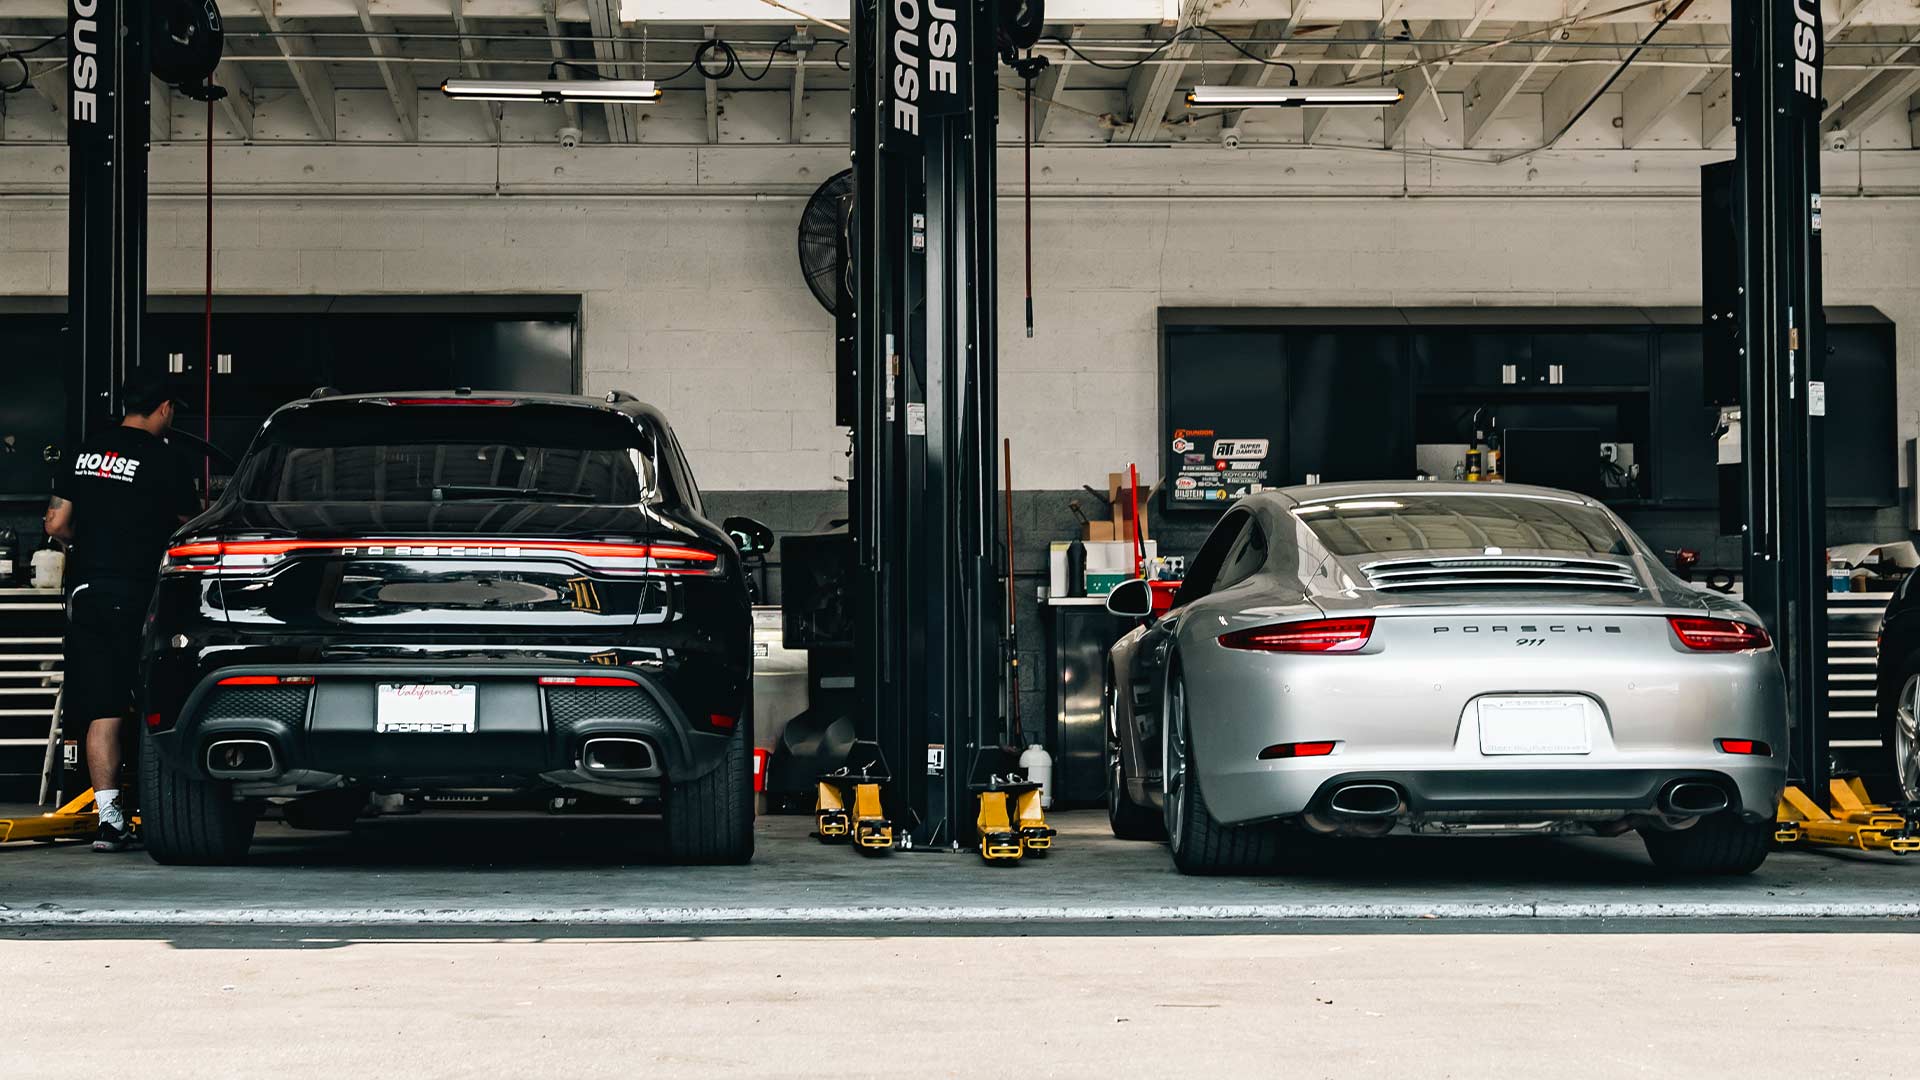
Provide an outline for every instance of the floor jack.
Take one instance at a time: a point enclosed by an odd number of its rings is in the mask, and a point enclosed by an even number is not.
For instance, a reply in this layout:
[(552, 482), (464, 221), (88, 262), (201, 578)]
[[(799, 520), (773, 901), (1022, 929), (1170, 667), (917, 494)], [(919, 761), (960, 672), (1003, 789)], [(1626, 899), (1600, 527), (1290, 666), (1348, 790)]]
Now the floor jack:
[(1041, 784), (995, 776), (979, 792), (979, 807), (976, 825), (981, 856), (989, 863), (1015, 862), (1029, 854), (1040, 857), (1050, 848), (1056, 831), (1046, 825), (1041, 805)]
[(8, 819), (0, 819), (0, 843), (30, 841), (49, 843), (61, 840), (87, 840), (93, 838), (99, 825), (92, 789), (88, 789), (55, 811), (32, 817)]
[(840, 843), (850, 841), (864, 854), (875, 855), (889, 853), (894, 847), (893, 823), (885, 816), (881, 797), (882, 785), (891, 778), (863, 772), (856, 774), (844, 769), (819, 777), (816, 798), (816, 822), (819, 837), (823, 843)]
[(1920, 803), (1904, 803), (1894, 806), (1872, 804), (1862, 781), (1857, 778), (1830, 780), (1831, 807), (1824, 809), (1797, 787), (1787, 787), (1778, 810), (1775, 838), (1779, 843), (1805, 843), (1848, 847), (1862, 851), (1887, 850), (1902, 855), (1920, 850)]

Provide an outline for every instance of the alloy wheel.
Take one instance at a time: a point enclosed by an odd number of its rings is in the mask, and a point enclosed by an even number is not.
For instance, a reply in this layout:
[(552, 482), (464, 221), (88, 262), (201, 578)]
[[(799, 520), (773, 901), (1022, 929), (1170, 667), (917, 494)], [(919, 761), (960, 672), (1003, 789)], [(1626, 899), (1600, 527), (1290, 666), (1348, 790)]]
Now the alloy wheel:
[(1920, 674), (1909, 677), (1900, 694), (1894, 716), (1894, 763), (1904, 800), (1909, 801), (1920, 800)]

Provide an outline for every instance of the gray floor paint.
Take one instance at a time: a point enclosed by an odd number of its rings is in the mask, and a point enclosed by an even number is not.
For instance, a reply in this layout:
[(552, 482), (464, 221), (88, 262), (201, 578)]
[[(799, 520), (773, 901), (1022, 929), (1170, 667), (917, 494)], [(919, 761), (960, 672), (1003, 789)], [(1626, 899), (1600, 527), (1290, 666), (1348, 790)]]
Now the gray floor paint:
[(1751, 878), (1695, 881), (1665, 879), (1650, 866), (1637, 840), (1401, 839), (1333, 845), (1281, 875), (1190, 879), (1172, 871), (1163, 845), (1115, 842), (1098, 812), (1057, 815), (1064, 836), (1052, 857), (1015, 866), (988, 866), (970, 854), (897, 853), (877, 860), (808, 839), (809, 818), (762, 818), (758, 856), (749, 868), (681, 868), (658, 863), (649, 822), (600, 819), (421, 817), (369, 821), (354, 833), (297, 833), (278, 825), (263, 826), (250, 865), (237, 868), (160, 867), (141, 854), (98, 855), (79, 845), (10, 845), (0, 851), (0, 926), (175, 925), (438, 925), (535, 922), (589, 925), (1033, 921), (1053, 923), (1111, 920), (1486, 919), (1873, 917), (1920, 915), (1920, 860), (1838, 851), (1778, 853)]

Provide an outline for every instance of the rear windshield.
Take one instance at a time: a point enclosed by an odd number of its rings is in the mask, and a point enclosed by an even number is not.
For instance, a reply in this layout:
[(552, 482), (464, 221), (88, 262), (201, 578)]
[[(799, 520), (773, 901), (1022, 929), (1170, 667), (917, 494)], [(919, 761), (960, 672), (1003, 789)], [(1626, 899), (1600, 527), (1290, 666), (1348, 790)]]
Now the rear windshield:
[(632, 505), (672, 496), (657, 483), (654, 438), (622, 416), (577, 407), (531, 404), (506, 406), (341, 404), (293, 411), (273, 420), (249, 455), (237, 485), (247, 501), (279, 503), (324, 502), (382, 503), (475, 500), (571, 502), (606, 505)]
[(1486, 496), (1474, 494), (1394, 494), (1304, 505), (1292, 511), (1330, 552), (1342, 556), (1497, 547), (1586, 554), (1628, 555), (1633, 549), (1608, 513), (1577, 501), (1515, 495)]

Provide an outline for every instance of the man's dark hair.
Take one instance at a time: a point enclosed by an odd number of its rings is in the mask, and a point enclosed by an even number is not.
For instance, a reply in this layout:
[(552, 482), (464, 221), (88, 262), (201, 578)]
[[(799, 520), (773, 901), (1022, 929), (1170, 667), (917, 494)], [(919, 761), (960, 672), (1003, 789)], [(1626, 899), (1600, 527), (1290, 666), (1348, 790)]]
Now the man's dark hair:
[(148, 416), (174, 397), (160, 376), (146, 371), (134, 371), (123, 384), (121, 397), (123, 408), (128, 416)]

